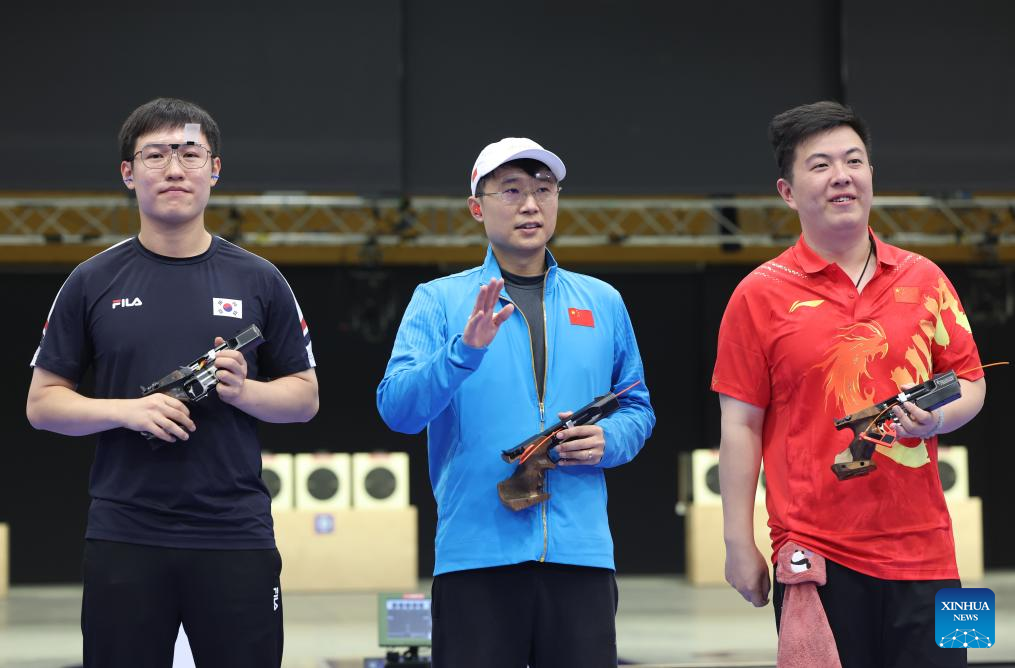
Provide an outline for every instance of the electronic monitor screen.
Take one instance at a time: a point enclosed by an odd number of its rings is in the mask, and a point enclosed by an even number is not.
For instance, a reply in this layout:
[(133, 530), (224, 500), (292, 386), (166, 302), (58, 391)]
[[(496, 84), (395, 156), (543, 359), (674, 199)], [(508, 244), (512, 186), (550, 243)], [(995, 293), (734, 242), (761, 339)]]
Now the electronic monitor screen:
[(430, 646), (432, 625), (431, 614), (431, 600), (428, 596), (418, 593), (380, 593), (379, 598), (378, 613), (379, 645), (383, 647)]

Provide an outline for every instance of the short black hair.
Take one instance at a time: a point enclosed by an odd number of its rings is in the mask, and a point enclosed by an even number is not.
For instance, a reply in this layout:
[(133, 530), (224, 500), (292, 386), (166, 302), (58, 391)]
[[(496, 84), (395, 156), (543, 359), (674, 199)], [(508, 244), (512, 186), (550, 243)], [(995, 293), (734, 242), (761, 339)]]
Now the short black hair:
[(821, 101), (815, 103), (799, 106), (780, 113), (773, 118), (768, 127), (768, 135), (774, 151), (780, 177), (791, 181), (793, 164), (797, 147), (803, 142), (817, 134), (829, 131), (841, 126), (848, 126), (856, 132), (863, 142), (869, 159), (871, 155), (871, 136), (866, 123), (849, 107), (833, 101)]
[(476, 185), (476, 196), (484, 194), (484, 187), (487, 180), (495, 175), (497, 171), (505, 167), (516, 167), (522, 170), (530, 176), (535, 177), (537, 173), (542, 170), (551, 171), (547, 165), (540, 161), (530, 158), (520, 158), (503, 163), (493, 170), (479, 179)]
[(217, 124), (210, 114), (199, 106), (191, 102), (174, 98), (157, 98), (142, 105), (132, 112), (121, 127), (118, 137), (121, 153), (121, 159), (128, 162), (133, 159), (137, 139), (144, 134), (161, 130), (175, 129), (190, 123), (199, 123), (202, 131), (210, 144), (209, 148), (213, 156), (221, 156), (221, 135)]

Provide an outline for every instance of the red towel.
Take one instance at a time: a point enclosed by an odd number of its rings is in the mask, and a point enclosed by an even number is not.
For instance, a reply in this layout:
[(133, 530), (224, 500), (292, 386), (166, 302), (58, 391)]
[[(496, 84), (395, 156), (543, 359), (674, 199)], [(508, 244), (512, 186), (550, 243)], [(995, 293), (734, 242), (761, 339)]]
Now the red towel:
[(786, 585), (783, 596), (778, 645), (777, 668), (841, 668), (835, 641), (816, 588), (826, 583), (825, 558), (790, 541), (782, 547), (778, 554), (776, 573), (777, 580)]

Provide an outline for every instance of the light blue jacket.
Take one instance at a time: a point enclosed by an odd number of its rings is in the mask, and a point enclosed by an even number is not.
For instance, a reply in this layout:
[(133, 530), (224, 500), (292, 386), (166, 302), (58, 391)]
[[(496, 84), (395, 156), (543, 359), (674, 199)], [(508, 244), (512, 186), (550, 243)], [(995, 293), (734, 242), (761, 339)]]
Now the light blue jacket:
[[(622, 297), (613, 287), (598, 279), (560, 269), (548, 252), (544, 299), (545, 323), (528, 323), (519, 309), (509, 317), (487, 349), (473, 349), (462, 342), (462, 332), (474, 306), (479, 288), (502, 273), (490, 248), (483, 266), (418, 285), (401, 323), (387, 369), (376, 393), (379, 412), (390, 429), (412, 434), (428, 427), (430, 477), (438, 508), (435, 574), (536, 560), (614, 569), (613, 544), (607, 517), (607, 493), (603, 469), (626, 463), (638, 454), (655, 423), (634, 332)], [(558, 412), (577, 409), (609, 391), (617, 392), (638, 380), (643, 382), (620, 397), (621, 408), (600, 422), (606, 441), (604, 458), (597, 466), (561, 467), (545, 472), (549, 501), (516, 513), (501, 504), (496, 485), (516, 469), (501, 459), (500, 453), (558, 421)], [(538, 397), (528, 325), (545, 326), (546, 358), (544, 402)], [(571, 323), (571, 309), (591, 310), (594, 327)], [(506, 291), (501, 293), (501, 306), (510, 301)]]

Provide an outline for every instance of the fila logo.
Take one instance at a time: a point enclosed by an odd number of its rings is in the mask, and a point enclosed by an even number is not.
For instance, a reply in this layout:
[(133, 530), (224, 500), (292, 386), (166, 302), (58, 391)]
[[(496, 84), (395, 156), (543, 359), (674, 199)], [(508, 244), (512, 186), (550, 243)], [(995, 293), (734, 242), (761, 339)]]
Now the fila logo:
[(142, 306), (143, 304), (139, 297), (136, 297), (132, 300), (126, 298), (112, 299), (112, 309), (119, 307), (125, 308), (129, 307)]
[(273, 587), (273, 610), (277, 611), (279, 607), (280, 591), (280, 587)]

